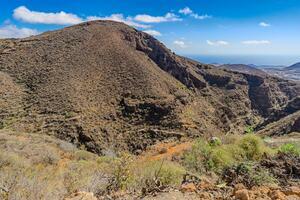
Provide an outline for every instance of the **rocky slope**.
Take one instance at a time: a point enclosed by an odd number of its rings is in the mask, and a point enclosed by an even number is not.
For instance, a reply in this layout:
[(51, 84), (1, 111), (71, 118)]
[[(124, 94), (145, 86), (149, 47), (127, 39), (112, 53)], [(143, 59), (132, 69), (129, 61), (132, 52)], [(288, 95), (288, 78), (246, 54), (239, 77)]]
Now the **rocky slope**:
[(246, 126), (256, 126), (272, 116), (279, 110), (284, 111), (287, 107), (300, 93), (300, 87), (296, 83), (277, 78), (230, 71), (199, 63), (184, 57), (177, 56), (157, 40), (145, 33), (136, 30), (124, 24), (110, 21), (93, 21), (23, 39), (13, 39), (0, 40), (0, 74), (1, 78), (0, 117), (1, 127), (10, 128), (23, 131), (50, 134), (78, 145), (84, 145), (88, 150), (98, 153), (104, 153), (108, 150), (127, 149), (133, 152), (137, 152), (158, 141), (169, 138), (192, 137), (204, 134), (211, 135), (236, 132), (243, 132)]

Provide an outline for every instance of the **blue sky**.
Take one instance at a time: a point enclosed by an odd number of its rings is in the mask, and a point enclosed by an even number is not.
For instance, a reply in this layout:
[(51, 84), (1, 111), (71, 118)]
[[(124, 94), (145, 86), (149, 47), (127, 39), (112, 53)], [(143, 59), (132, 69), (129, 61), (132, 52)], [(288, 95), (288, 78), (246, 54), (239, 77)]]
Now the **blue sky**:
[(75, 24), (84, 21), (94, 19), (111, 19), (124, 22), (135, 27), (140, 30), (150, 33), (163, 42), (170, 48), (177, 53), (185, 55), (265, 55), (298, 56), (300, 61), (300, 0), (171, 0), (80, 0), (0, 0), (0, 37), (22, 37)]

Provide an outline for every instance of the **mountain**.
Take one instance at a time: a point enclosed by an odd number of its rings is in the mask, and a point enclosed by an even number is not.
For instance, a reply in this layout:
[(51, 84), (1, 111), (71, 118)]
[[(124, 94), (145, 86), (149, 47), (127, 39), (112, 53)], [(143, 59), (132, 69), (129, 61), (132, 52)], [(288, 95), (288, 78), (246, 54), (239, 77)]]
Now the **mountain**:
[(222, 68), (228, 69), (230, 70), (239, 72), (244, 73), (253, 74), (261, 76), (267, 76), (268, 74), (262, 70), (258, 69), (255, 67), (250, 65), (240, 64), (225, 64), (220, 66)]
[[(92, 21), (31, 37), (23, 39), (10, 39), (0, 40), (0, 115), (1, 128), (7, 128), (19, 131), (51, 135), (84, 147), (88, 150), (102, 155), (109, 150), (120, 150), (124, 149), (137, 152), (156, 142), (173, 138), (192, 137), (230, 133), (242, 133), (247, 126), (257, 126), (268, 120), (278, 110), (285, 112), (286, 108), (300, 93), (300, 86), (294, 82), (258, 74), (235, 72), (200, 63), (177, 55), (169, 50), (160, 42), (151, 36), (121, 23), (109, 21)], [(285, 116), (295, 113), (290, 111), (280, 115)], [(280, 119), (272, 119), (270, 123)], [(259, 129), (265, 128), (266, 124)]]
[(294, 64), (288, 67), (284, 68), (286, 70), (293, 70), (300, 71), (300, 62), (295, 64)]

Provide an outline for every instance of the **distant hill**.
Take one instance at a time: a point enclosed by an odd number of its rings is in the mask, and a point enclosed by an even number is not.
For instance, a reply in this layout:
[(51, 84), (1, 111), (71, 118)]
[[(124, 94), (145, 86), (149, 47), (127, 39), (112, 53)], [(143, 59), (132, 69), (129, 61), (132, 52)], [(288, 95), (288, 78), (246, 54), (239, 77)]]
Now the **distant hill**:
[(300, 71), (300, 62), (297, 63), (292, 65), (283, 69), (287, 70), (293, 70)]
[(252, 65), (238, 64), (227, 64), (223, 65), (219, 66), (219, 67), (243, 73), (258, 75), (263, 76), (267, 76), (268, 74), (262, 70), (256, 68)]

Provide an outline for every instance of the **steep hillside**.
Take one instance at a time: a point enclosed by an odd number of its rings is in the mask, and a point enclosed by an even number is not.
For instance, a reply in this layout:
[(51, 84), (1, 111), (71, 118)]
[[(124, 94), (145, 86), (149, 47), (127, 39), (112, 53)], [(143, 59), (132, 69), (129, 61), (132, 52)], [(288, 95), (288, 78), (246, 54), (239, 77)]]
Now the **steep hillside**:
[(156, 141), (187, 136), (192, 137), (204, 134), (211, 135), (233, 132), (242, 132), (248, 126), (254, 126), (261, 123), (275, 111), (284, 110), (288, 103), (300, 95), (300, 87), (296, 83), (276, 78), (234, 72), (199, 63), (176, 55), (157, 40), (145, 33), (136, 30), (124, 24), (110, 21), (93, 21), (24, 39), (6, 40), (0, 40), (0, 66), (1, 86), (0, 111), (1, 127), (44, 134), (50, 134), (78, 145), (84, 145), (88, 150), (98, 153), (104, 153), (108, 150), (123, 149), (128, 149), (134, 152), (144, 149)]

